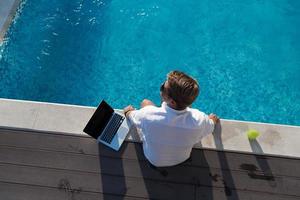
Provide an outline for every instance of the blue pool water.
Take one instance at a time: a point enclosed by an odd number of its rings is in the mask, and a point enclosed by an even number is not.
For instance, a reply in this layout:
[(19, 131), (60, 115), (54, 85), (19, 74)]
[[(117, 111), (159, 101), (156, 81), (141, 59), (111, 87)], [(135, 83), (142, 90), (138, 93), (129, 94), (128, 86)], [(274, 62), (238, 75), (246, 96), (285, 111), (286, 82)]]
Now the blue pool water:
[(198, 79), (201, 86), (201, 94), (193, 106), (207, 112), (215, 112), (222, 118), (296, 125), (300, 125), (300, 1), (296, 0), (220, 0), (216, 1), (206, 0), (165, 0), (161, 1), (151, 0), (95, 0), (91, 1), (75, 0), (25, 0), (0, 49), (0, 97), (83, 105), (96, 106), (103, 97), (116, 108), (121, 108), (131, 103), (137, 107), (143, 98), (148, 98), (159, 104), (159, 87), (170, 70), (176, 69), (184, 71)]

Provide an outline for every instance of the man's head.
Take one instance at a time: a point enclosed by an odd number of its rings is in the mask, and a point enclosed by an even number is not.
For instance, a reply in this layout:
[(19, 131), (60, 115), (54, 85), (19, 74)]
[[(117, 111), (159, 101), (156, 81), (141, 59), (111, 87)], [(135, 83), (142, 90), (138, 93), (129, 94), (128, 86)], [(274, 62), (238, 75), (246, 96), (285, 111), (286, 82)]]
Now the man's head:
[(167, 76), (167, 80), (162, 84), (161, 89), (161, 95), (164, 101), (165, 101), (169, 104), (174, 108), (178, 110), (182, 110), (189, 106), (194, 102), (197, 97), (199, 93), (199, 86), (196, 80), (182, 72), (176, 71), (171, 71)]

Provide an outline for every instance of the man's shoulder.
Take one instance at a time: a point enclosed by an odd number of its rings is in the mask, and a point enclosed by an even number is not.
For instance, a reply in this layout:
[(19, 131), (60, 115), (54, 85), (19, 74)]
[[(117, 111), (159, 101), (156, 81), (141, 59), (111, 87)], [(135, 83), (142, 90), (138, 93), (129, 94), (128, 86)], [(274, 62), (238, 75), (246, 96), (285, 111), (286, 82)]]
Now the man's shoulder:
[(198, 119), (198, 118), (202, 118), (205, 117), (206, 114), (198, 109), (194, 108), (189, 108), (189, 110), (188, 110), (192, 116)]
[(145, 116), (150, 114), (154, 114), (160, 112), (162, 110), (161, 107), (159, 107), (152, 105), (148, 105), (140, 109), (134, 111), (134, 113), (140, 115)]
[(189, 119), (190, 123), (189, 123), (192, 127), (197, 128), (201, 128), (210, 122), (208, 120), (208, 115), (207, 115), (203, 112), (197, 109), (191, 108), (189, 110), (190, 115)]
[(159, 107), (152, 105), (148, 105), (140, 109), (139, 110), (143, 112), (151, 112), (160, 111), (161, 109), (161, 107)]

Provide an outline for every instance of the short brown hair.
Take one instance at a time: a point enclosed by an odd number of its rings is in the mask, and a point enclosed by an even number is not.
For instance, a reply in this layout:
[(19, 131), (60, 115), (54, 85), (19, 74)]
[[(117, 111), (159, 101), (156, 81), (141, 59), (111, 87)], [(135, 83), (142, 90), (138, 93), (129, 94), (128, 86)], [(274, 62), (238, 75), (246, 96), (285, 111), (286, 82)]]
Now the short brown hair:
[(168, 87), (167, 91), (167, 95), (175, 101), (177, 105), (177, 109), (183, 109), (190, 105), (194, 102), (197, 97), (199, 93), (199, 86), (196, 80), (182, 72), (178, 71), (171, 71), (167, 76)]

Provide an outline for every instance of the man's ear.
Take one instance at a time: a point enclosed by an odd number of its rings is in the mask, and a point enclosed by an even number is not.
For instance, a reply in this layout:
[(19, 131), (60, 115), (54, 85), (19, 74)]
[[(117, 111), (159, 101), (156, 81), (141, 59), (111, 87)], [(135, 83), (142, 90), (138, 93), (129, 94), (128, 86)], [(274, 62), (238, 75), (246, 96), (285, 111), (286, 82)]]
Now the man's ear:
[(170, 97), (170, 103), (175, 109), (177, 107), (177, 103), (172, 99)]

